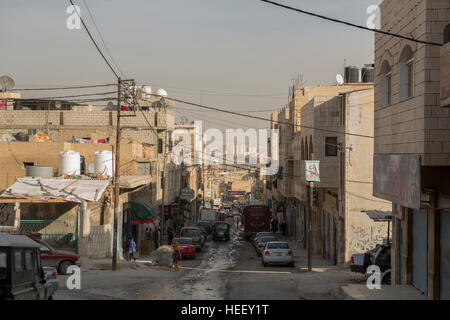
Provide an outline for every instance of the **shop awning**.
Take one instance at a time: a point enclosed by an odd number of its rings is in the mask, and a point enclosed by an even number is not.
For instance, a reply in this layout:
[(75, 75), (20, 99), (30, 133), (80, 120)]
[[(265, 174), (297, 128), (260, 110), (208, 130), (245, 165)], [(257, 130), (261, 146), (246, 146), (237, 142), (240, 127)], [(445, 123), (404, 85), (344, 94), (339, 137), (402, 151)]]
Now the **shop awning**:
[(135, 225), (140, 224), (147, 224), (156, 222), (159, 218), (157, 212), (152, 204), (146, 200), (142, 199), (136, 199), (131, 201), (131, 224)]
[(371, 219), (377, 222), (390, 221), (392, 220), (392, 212), (390, 211), (370, 210), (363, 210), (362, 212), (367, 214)]

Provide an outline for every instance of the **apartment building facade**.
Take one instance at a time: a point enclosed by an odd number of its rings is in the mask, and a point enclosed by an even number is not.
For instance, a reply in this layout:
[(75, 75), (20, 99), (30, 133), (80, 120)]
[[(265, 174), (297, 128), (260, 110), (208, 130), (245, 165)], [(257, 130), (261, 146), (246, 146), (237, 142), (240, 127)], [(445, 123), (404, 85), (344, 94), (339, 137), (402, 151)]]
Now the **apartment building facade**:
[(386, 35), (377, 34), (375, 38), (375, 131), (374, 186), (373, 195), (392, 202), (394, 218), (392, 253), (392, 283), (397, 284), (411, 284), (431, 299), (450, 299), (450, 239), (449, 235), (450, 219), (450, 112), (448, 106), (450, 70), (449, 66), (450, 30), (450, 0), (405, 1), (384, 0), (381, 6), (381, 28), (397, 34), (407, 35), (412, 38), (444, 45), (424, 44)]

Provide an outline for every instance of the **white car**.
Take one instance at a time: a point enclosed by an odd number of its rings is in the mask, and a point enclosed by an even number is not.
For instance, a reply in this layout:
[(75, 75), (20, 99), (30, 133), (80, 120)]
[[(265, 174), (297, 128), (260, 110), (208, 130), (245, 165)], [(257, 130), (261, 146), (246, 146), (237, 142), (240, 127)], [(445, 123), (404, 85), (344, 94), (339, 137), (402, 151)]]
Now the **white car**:
[(293, 252), (290, 248), (287, 242), (276, 241), (278, 242), (267, 242), (262, 252), (262, 256), (261, 260), (264, 267), (266, 267), (270, 264), (286, 264), (294, 268), (294, 256)]

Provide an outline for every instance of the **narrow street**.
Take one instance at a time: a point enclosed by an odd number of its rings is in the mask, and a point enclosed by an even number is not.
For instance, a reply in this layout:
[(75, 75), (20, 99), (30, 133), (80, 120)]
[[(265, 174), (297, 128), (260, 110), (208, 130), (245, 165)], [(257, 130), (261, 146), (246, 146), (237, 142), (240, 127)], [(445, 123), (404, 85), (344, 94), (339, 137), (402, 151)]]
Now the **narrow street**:
[(160, 266), (156, 267), (141, 266), (131, 269), (114, 272), (105, 270), (83, 271), (81, 281), (82, 290), (67, 290), (66, 285), (67, 276), (59, 276), (60, 287), (54, 299), (92, 300), (113, 299), (133, 299), (137, 300), (156, 299), (170, 300), (174, 299), (185, 300), (211, 300), (252, 299), (259, 300), (342, 299), (339, 293), (339, 286), (357, 282), (358, 276), (352, 274), (349, 270), (339, 269), (320, 260), (315, 261), (313, 272), (306, 272), (306, 254), (303, 249), (295, 248), (296, 264), (295, 268), (280, 266), (263, 267), (252, 246), (246, 241), (241, 238), (241, 232), (234, 223), (232, 230), (232, 237), (230, 242), (220, 241), (214, 242), (209, 238), (195, 260), (182, 260), (179, 272), (174, 272), (167, 267)]

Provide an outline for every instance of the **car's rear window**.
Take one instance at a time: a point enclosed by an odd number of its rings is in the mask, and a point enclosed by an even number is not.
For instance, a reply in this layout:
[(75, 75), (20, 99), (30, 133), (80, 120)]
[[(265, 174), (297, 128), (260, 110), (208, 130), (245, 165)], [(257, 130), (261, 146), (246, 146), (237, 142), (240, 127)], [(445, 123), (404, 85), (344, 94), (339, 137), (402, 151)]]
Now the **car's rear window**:
[(274, 237), (262, 237), (260, 242), (265, 243), (267, 242), (278, 241), (278, 239)]
[(270, 243), (267, 245), (267, 249), (289, 249), (289, 247), (288, 243)]
[(198, 225), (201, 226), (208, 226), (211, 225), (207, 222), (199, 222)]
[(216, 224), (214, 227), (215, 229), (220, 230), (225, 230), (229, 227), (228, 226), (227, 224)]
[(175, 238), (174, 243), (177, 242), (180, 244), (191, 244), (192, 242), (191, 240), (187, 239), (176, 239)]
[(197, 236), (199, 231), (196, 229), (184, 229), (186, 230), (182, 230), (181, 234), (182, 236), (193, 237)]

